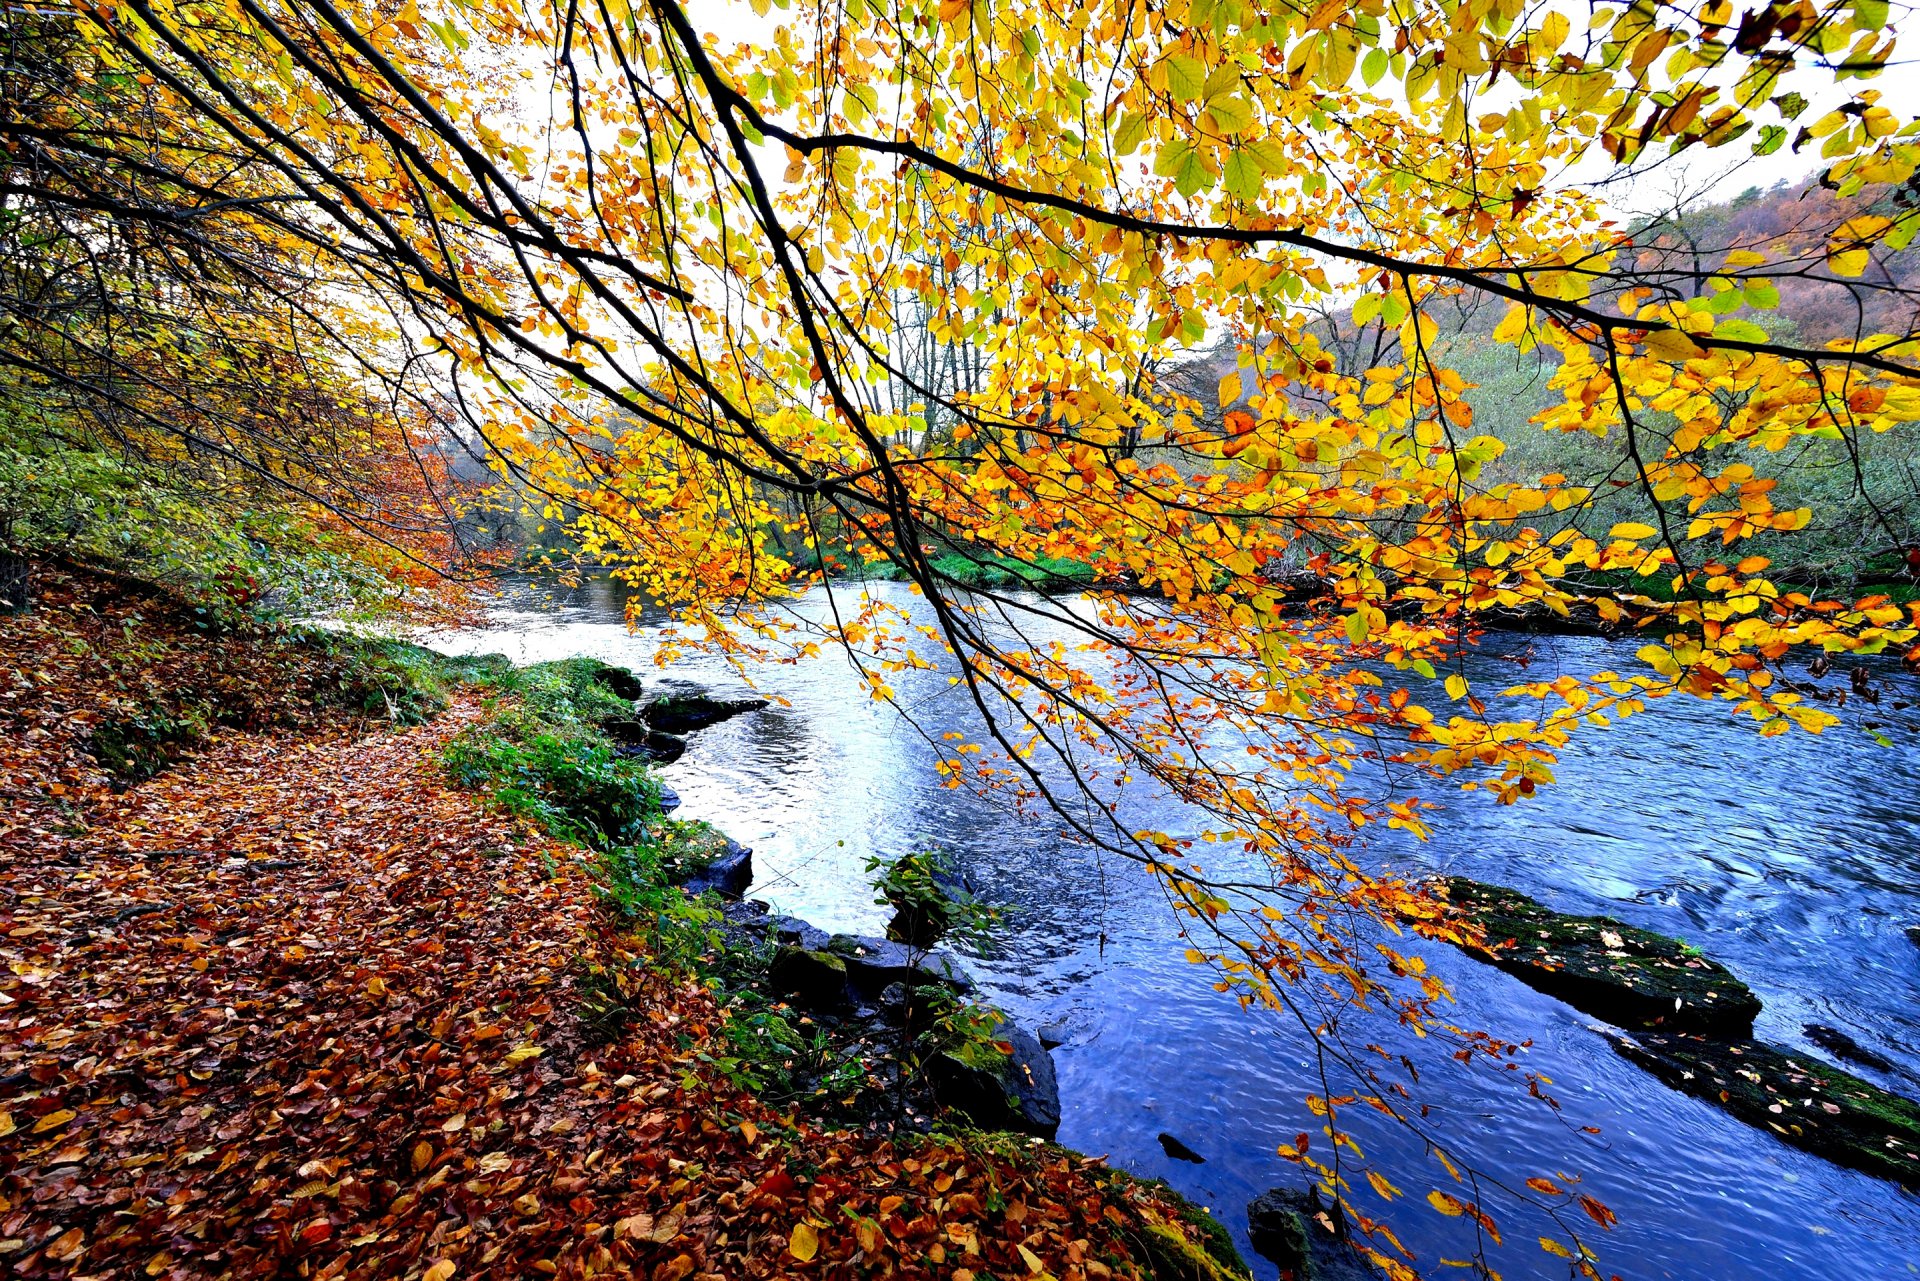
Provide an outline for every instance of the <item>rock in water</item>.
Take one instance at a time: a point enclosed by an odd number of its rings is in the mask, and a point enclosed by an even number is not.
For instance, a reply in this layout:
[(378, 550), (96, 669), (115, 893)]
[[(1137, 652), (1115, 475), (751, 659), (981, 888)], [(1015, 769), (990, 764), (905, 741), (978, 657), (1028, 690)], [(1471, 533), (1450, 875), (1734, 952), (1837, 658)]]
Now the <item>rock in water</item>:
[(1169, 1157), (1186, 1162), (1198, 1164), (1205, 1163), (1206, 1159), (1175, 1136), (1162, 1132), (1157, 1137), (1162, 1148)]
[(1000, 1039), (1012, 1045), (1012, 1052), (995, 1068), (977, 1066), (949, 1053), (936, 1054), (927, 1067), (940, 1105), (958, 1111), (983, 1128), (1013, 1130), (1052, 1139), (1061, 1121), (1057, 1081), (1050, 1057), (1030, 1032), (1008, 1022), (1000, 1028)]
[(785, 948), (775, 958), (768, 972), (768, 983), (775, 994), (787, 998), (803, 1009), (822, 1011), (839, 1011), (851, 1006), (846, 964), (842, 959), (827, 952)]
[(1361, 1254), (1343, 1231), (1330, 1231), (1327, 1224), (1345, 1225), (1326, 1212), (1316, 1190), (1272, 1189), (1255, 1198), (1248, 1206), (1249, 1240), (1257, 1252), (1279, 1266), (1283, 1281), (1378, 1281), (1382, 1273)]
[(768, 706), (768, 700), (758, 698), (736, 699), (719, 699), (700, 694), (677, 694), (660, 697), (642, 709), (642, 716), (654, 730), (673, 735), (684, 735), (750, 711), (760, 710)]
[(1729, 971), (1677, 940), (1609, 918), (1557, 912), (1512, 889), (1455, 877), (1442, 882), (1443, 895), (1463, 921), (1483, 929), (1488, 947), (1461, 945), (1465, 950), (1583, 1012), (1624, 1028), (1693, 1032), (1725, 1037), (1749, 1036), (1762, 1004), (1749, 988)]
[(1717, 1041), (1689, 1035), (1643, 1032), (1615, 1039), (1615, 1050), (1678, 1090), (1703, 1099), (1756, 1127), (1767, 1129), (1786, 1142), (1833, 1161), (1920, 1190), (1920, 1105), (1838, 1069), (1781, 1047), (1750, 1041)]
[(597, 664), (591, 673), (593, 681), (618, 697), (632, 701), (636, 701), (642, 698), (644, 691), (641, 680), (629, 669), (609, 664)]
[(1905, 933), (1908, 940), (1916, 946), (1920, 948), (1920, 925), (1912, 925), (1905, 928)]
[(1886, 1073), (1896, 1073), (1900, 1070), (1891, 1060), (1859, 1044), (1853, 1037), (1838, 1029), (1819, 1024), (1807, 1024), (1803, 1030), (1808, 1039), (1843, 1060)]
[(706, 864), (693, 872), (682, 884), (689, 895), (712, 891), (727, 899), (740, 899), (751, 885), (753, 873), (751, 858), (752, 850), (727, 837), (723, 852)]

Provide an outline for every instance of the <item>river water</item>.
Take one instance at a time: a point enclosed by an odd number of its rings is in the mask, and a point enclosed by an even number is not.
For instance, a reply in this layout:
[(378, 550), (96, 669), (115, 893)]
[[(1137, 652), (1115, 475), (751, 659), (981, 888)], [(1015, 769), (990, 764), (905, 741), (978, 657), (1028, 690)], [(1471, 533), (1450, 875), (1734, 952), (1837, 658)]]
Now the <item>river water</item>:
[[(1320, 1088), (1310, 1037), (1213, 990), (1211, 973), (1185, 962), (1174, 916), (1141, 870), (1062, 837), (1057, 823), (942, 785), (932, 748), (888, 707), (871, 701), (845, 659), (832, 652), (756, 675), (759, 692), (787, 702), (702, 731), (664, 775), (685, 801), (681, 816), (706, 819), (756, 851), (753, 895), (826, 928), (878, 934), (886, 918), (865, 881), (865, 860), (938, 844), (954, 852), (979, 893), (1014, 910), (993, 954), (968, 960), (993, 1001), (1029, 1026), (1058, 1023), (1067, 1042), (1054, 1052), (1064, 1106), (1060, 1141), (1142, 1175), (1162, 1177), (1227, 1222), (1245, 1249), (1245, 1203), (1265, 1187), (1303, 1183), (1276, 1146), (1320, 1127), (1302, 1100)], [(1898, 1074), (1851, 1070), (1911, 1096), (1920, 1095), (1920, 949), (1902, 931), (1920, 918), (1920, 725), (1890, 702), (1920, 699), (1920, 687), (1889, 664), (1880, 718), (1896, 746), (1880, 747), (1856, 726), (1767, 740), (1716, 705), (1669, 698), (1623, 727), (1584, 733), (1563, 753), (1556, 784), (1521, 806), (1502, 807), (1477, 794), (1451, 798), (1425, 844), (1382, 830), (1364, 857), (1408, 872), (1445, 871), (1517, 887), (1565, 910), (1606, 913), (1690, 941), (1743, 977), (1765, 1002), (1757, 1036), (1831, 1059), (1806, 1041), (1806, 1024), (1834, 1026), (1902, 1067)], [(1920, 1197), (1801, 1152), (1662, 1085), (1618, 1056), (1590, 1019), (1447, 947), (1414, 947), (1455, 991), (1459, 1023), (1530, 1044), (1523, 1065), (1551, 1080), (1558, 1113), (1527, 1096), (1510, 1074), (1459, 1065), (1390, 1027), (1348, 1029), (1417, 1058), (1436, 1125), (1458, 1154), (1515, 1182), (1535, 1173), (1578, 1185), (1618, 1214), (1617, 1227), (1586, 1232), (1605, 1273), (1636, 1281), (1741, 1281), (1920, 1275)], [(721, 694), (745, 692), (724, 664), (697, 654), (655, 668), (658, 619), (627, 628), (618, 589), (600, 581), (552, 598), (526, 587), (504, 596), (485, 627), (428, 638), (449, 652), (501, 652), (522, 663), (582, 654), (631, 666), (658, 689), (680, 680)], [(1400, 1125), (1349, 1114), (1348, 1122), (1374, 1165), (1408, 1194), (1388, 1219), (1425, 1268), (1471, 1250), (1462, 1221), (1431, 1213), (1425, 1190), (1455, 1186)], [(1525, 657), (1528, 678), (1633, 665), (1631, 641), (1515, 636), (1494, 638), (1475, 661), (1503, 685)], [(1554, 1224), (1494, 1200), (1505, 1241), (1487, 1259), (1505, 1278), (1564, 1277), (1567, 1267), (1535, 1244)], [(967, 730), (978, 722), (942, 673), (898, 677), (899, 696), (927, 726)], [(1170, 1132), (1206, 1159), (1197, 1165), (1164, 1154), (1158, 1135)], [(1193, 826), (1168, 799), (1154, 825), (1176, 832)], [(904, 587), (873, 586), (912, 607)]]

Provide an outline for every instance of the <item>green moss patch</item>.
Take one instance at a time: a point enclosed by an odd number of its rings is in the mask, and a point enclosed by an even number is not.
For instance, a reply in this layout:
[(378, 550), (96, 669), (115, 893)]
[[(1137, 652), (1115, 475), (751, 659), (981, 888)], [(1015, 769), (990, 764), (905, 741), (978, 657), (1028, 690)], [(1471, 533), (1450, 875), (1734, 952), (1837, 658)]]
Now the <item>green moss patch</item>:
[(1486, 946), (1463, 945), (1472, 954), (1584, 1012), (1620, 1027), (1740, 1036), (1749, 1034), (1762, 1004), (1749, 988), (1728, 970), (1675, 939), (1610, 918), (1560, 913), (1515, 890), (1456, 877), (1444, 880), (1440, 889), (1461, 919), (1483, 931)]
[(1688, 1035), (1647, 1032), (1614, 1040), (1618, 1052), (1674, 1088), (1703, 1099), (1750, 1124), (1767, 1129), (1786, 1142), (1840, 1164), (1920, 1189), (1920, 1103), (1891, 1093), (1839, 1069), (1773, 1045), (1748, 1040), (1716, 1041)]

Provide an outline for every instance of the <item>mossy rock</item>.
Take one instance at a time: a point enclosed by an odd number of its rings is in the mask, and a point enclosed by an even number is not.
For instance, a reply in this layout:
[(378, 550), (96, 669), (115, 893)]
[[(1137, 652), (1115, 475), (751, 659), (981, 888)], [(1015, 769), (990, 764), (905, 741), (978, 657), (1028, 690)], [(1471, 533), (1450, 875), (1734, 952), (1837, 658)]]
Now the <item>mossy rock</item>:
[(744, 713), (763, 709), (769, 705), (768, 700), (759, 698), (721, 699), (699, 694), (681, 694), (660, 697), (642, 709), (642, 716), (653, 730), (672, 735), (685, 735)]
[(1453, 876), (1442, 881), (1443, 895), (1464, 920), (1482, 929), (1488, 946), (1465, 948), (1472, 954), (1588, 1014), (1624, 1028), (1702, 1033), (1725, 1037), (1748, 1036), (1762, 1004), (1748, 986), (1723, 967), (1675, 939), (1610, 918), (1558, 912), (1517, 891)]
[(1110, 1170), (1109, 1184), (1142, 1188), (1174, 1209), (1173, 1222), (1145, 1225), (1153, 1230), (1141, 1233), (1135, 1243), (1140, 1246), (1155, 1281), (1247, 1281), (1254, 1273), (1236, 1247), (1231, 1234), (1208, 1210), (1176, 1192), (1165, 1180), (1144, 1178), (1119, 1170)]
[(783, 948), (773, 961), (768, 971), (767, 982), (774, 994), (788, 999), (803, 1009), (830, 1011), (843, 1009), (851, 1005), (846, 961), (826, 951), (811, 951), (794, 948)]
[(1722, 1041), (1681, 1034), (1643, 1032), (1614, 1040), (1618, 1052), (1674, 1088), (1703, 1099), (1789, 1143), (1830, 1160), (1920, 1190), (1920, 1105), (1834, 1067), (1778, 1046), (1747, 1040)]

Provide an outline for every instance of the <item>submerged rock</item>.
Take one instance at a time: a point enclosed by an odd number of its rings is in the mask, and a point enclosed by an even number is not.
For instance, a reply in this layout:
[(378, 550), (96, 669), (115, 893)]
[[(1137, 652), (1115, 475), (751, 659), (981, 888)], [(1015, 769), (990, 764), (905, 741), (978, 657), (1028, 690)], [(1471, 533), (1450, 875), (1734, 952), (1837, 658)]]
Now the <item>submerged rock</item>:
[(760, 698), (721, 699), (699, 694), (674, 694), (660, 697), (642, 708), (641, 715), (652, 729), (666, 734), (683, 735), (721, 722), (743, 713), (763, 709), (769, 705), (768, 700)]
[(1162, 1132), (1157, 1137), (1159, 1143), (1165, 1153), (1171, 1158), (1195, 1164), (1204, 1164), (1206, 1159), (1174, 1135)]
[(1031, 1033), (1009, 1022), (999, 1028), (999, 1038), (1012, 1049), (995, 1067), (980, 1066), (947, 1052), (936, 1055), (927, 1064), (935, 1095), (942, 1106), (960, 1112), (977, 1125), (992, 1129), (1013, 1130), (1051, 1139), (1057, 1131), (1061, 1115), (1057, 1081), (1050, 1056)]
[(1462, 919), (1483, 929), (1488, 947), (1462, 945), (1468, 952), (1584, 1012), (1623, 1028), (1695, 1032), (1723, 1036), (1749, 1035), (1762, 1004), (1747, 986), (1725, 968), (1677, 940), (1609, 918), (1557, 912), (1513, 889), (1451, 876), (1443, 881), (1440, 890)]
[(1746, 1040), (1719, 1041), (1683, 1034), (1640, 1032), (1614, 1040), (1616, 1051), (1674, 1088), (1708, 1101), (1753, 1126), (1767, 1129), (1786, 1142), (1838, 1163), (1920, 1190), (1920, 1105), (1836, 1068), (1778, 1046)]
[(1851, 1036), (1841, 1030), (1821, 1024), (1807, 1024), (1802, 1030), (1809, 1040), (1843, 1060), (1885, 1073), (1897, 1073), (1900, 1069), (1891, 1060), (1863, 1046)]
[(1376, 1281), (1382, 1273), (1360, 1253), (1344, 1229), (1344, 1220), (1325, 1208), (1316, 1189), (1302, 1191), (1276, 1188), (1263, 1193), (1248, 1204), (1249, 1238), (1254, 1250), (1280, 1267), (1282, 1281)]

